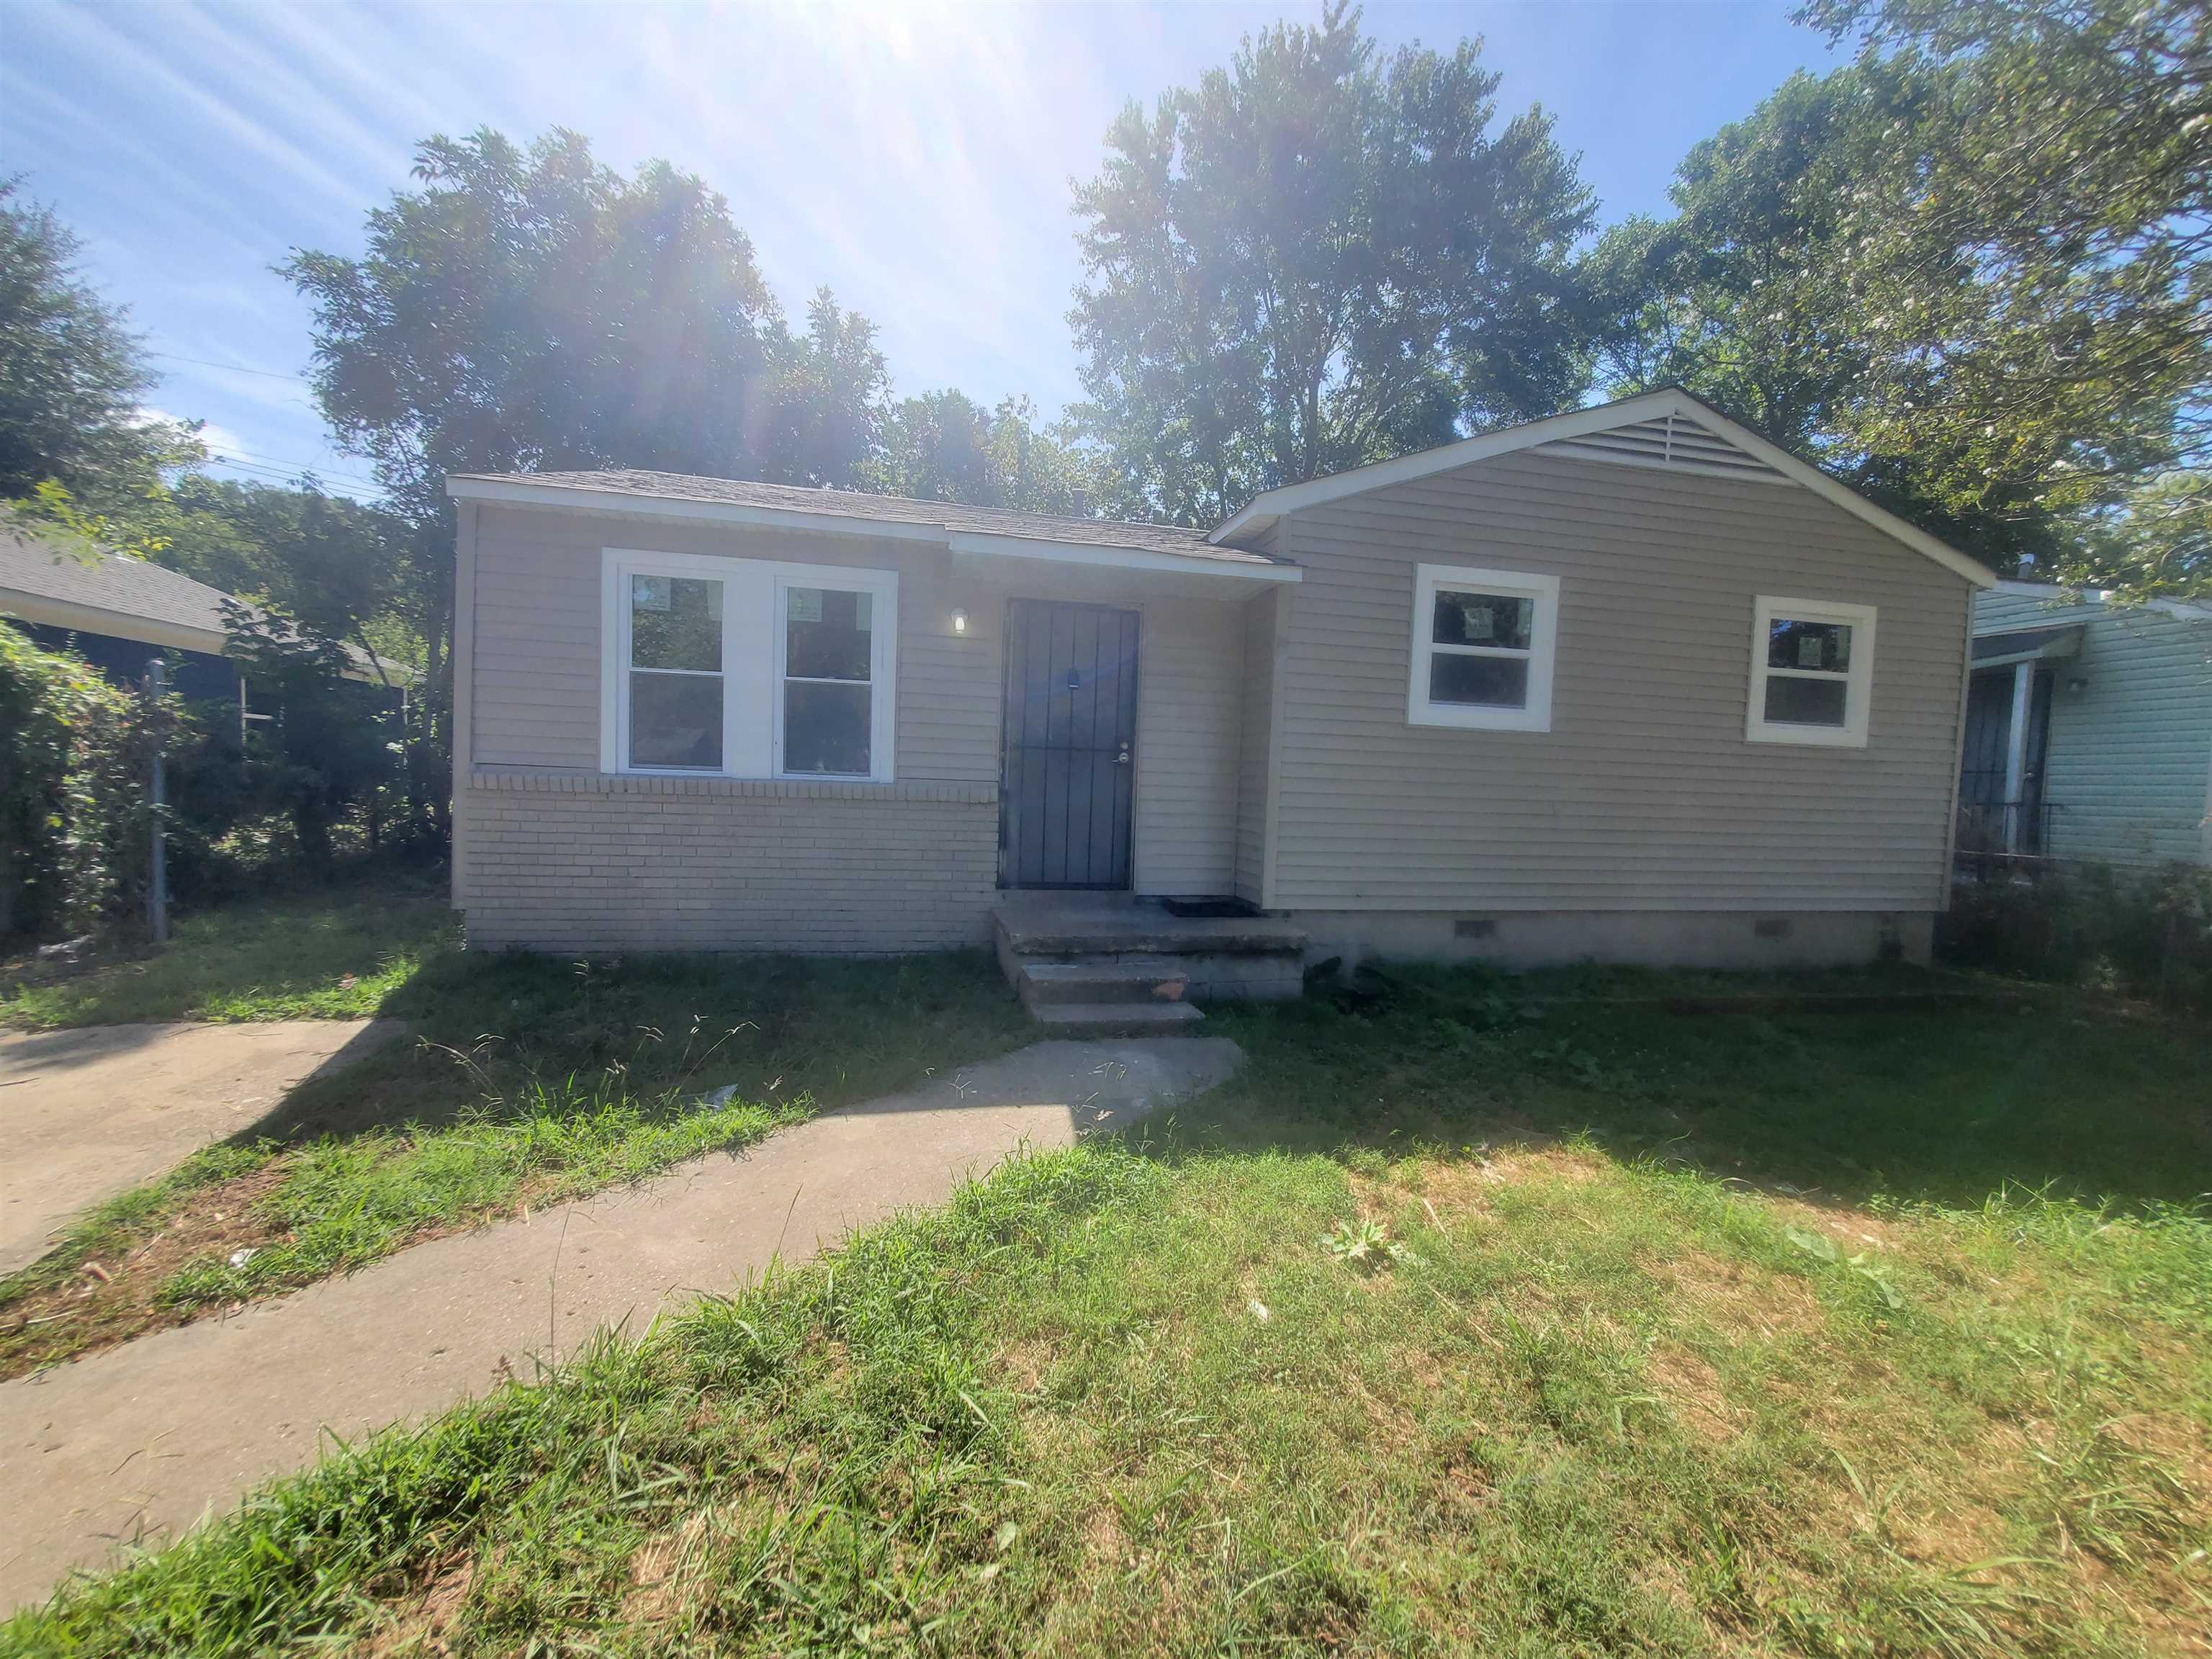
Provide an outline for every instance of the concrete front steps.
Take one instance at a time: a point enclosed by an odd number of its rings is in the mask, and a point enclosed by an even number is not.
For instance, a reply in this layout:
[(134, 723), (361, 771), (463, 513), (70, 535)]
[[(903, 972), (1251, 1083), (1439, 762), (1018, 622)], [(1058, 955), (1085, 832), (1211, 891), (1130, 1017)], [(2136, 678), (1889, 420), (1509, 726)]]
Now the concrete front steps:
[(1288, 1000), (1302, 994), (1304, 934), (1289, 923), (1265, 917), (1176, 917), (1158, 904), (1121, 895), (1012, 895), (994, 911), (994, 933), (1001, 969), (1033, 1017), (1051, 1030), (1088, 1035), (1169, 1033), (1194, 1027), (1204, 1020), (1195, 1000)]

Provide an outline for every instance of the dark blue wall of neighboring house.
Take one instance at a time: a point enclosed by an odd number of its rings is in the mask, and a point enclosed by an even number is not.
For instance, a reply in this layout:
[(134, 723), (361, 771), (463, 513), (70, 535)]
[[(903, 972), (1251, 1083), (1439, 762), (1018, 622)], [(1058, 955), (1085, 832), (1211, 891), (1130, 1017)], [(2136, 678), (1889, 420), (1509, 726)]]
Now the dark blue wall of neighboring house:
[(167, 662), (172, 687), (188, 701), (222, 699), (235, 704), (239, 696), (240, 667), (234, 661), (218, 655), (155, 646), (143, 641), (42, 624), (14, 623), (43, 648), (74, 653), (100, 671), (105, 677), (118, 684), (137, 685), (143, 679), (149, 660), (158, 654)]

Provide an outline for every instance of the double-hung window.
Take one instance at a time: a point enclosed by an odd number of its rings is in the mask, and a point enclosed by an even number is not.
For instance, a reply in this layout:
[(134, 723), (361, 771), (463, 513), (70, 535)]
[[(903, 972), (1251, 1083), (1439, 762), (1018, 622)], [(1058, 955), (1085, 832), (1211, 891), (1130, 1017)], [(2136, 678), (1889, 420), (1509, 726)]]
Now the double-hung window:
[(868, 590), (821, 586), (785, 579), (777, 583), (781, 648), (777, 767), (778, 775), (871, 776), (874, 651), (873, 594)]
[(628, 577), (628, 753), (631, 764), (640, 769), (716, 771), (722, 769), (725, 702), (724, 660), (725, 583), (714, 579), (640, 573)]
[(1560, 587), (1555, 576), (1468, 568), (1422, 565), (1416, 569), (1407, 715), (1411, 724), (1536, 732), (1549, 731)]
[(1871, 606), (1759, 595), (1755, 601), (1747, 738), (1753, 742), (1861, 747), (1867, 744), (1877, 612)]
[(889, 781), (893, 773), (897, 580), (895, 572), (609, 549), (603, 556), (602, 769), (607, 771)]

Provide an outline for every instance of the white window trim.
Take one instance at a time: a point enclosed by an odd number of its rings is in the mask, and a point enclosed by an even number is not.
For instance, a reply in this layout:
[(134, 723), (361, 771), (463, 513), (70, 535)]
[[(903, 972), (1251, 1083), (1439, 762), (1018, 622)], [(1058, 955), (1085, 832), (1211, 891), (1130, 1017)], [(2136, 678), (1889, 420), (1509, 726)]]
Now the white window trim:
[[(1407, 719), (1411, 725), (1474, 729), (1544, 732), (1551, 731), (1552, 695), (1559, 622), (1560, 582), (1558, 576), (1482, 568), (1423, 564), (1417, 567), (1412, 623)], [(1437, 647), (1431, 638), (1435, 597), (1440, 588), (1530, 599), (1536, 602), (1536, 618), (1527, 657), (1529, 665), (1526, 704), (1521, 708), (1431, 702), (1428, 693), (1432, 655), (1440, 648), (1448, 653), (1519, 657), (1522, 653), (1498, 648)]]
[[(698, 778), (720, 776), (814, 782), (889, 782), (895, 781), (898, 576), (891, 570), (609, 548), (603, 549), (600, 644), (600, 770), (612, 774)], [(629, 763), (629, 582), (632, 575), (662, 575), (723, 580), (724, 767), (718, 770), (634, 766)], [(794, 586), (869, 593), (872, 600), (870, 775), (787, 774), (782, 769), (786, 593)], [(760, 746), (771, 759), (764, 770), (730, 763), (740, 746), (738, 724), (762, 718), (758, 702), (748, 706), (742, 665), (765, 663), (768, 670), (765, 741)], [(750, 585), (767, 606), (747, 603), (742, 589)]]
[[(1864, 748), (1868, 743), (1876, 636), (1876, 609), (1869, 605), (1762, 595), (1755, 599), (1746, 736), (1749, 742), (1800, 745)], [(1851, 628), (1850, 665), (1844, 678), (1846, 689), (1845, 720), (1840, 727), (1770, 721), (1764, 715), (1767, 684), (1771, 677), (1832, 678), (1835, 676), (1771, 669), (1768, 661), (1771, 627), (1776, 619), (1845, 624)]]

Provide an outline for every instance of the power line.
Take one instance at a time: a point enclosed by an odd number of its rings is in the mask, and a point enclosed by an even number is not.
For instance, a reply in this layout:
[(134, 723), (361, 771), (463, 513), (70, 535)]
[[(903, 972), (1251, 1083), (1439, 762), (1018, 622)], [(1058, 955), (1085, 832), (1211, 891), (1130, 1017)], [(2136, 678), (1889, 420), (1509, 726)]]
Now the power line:
[(302, 471), (314, 471), (319, 476), (349, 478), (356, 482), (371, 484), (376, 482), (373, 477), (345, 471), (341, 467), (326, 466), (324, 463), (300, 463), (287, 458), (276, 457), (237, 447), (217, 446), (210, 453), (243, 457), (249, 460), (279, 467), (291, 468)]
[[(210, 458), (210, 464), (246, 475), (249, 481), (292, 484), (301, 476), (301, 472), (261, 464), (231, 460), (218, 456)], [(382, 488), (374, 481), (352, 475), (317, 473), (318, 479), (327, 478), (332, 482), (355, 484), (368, 490)]]
[(307, 386), (311, 383), (302, 377), (210, 360), (205, 360), (160, 351), (149, 351), (144, 355), (160, 359), (290, 382)]

